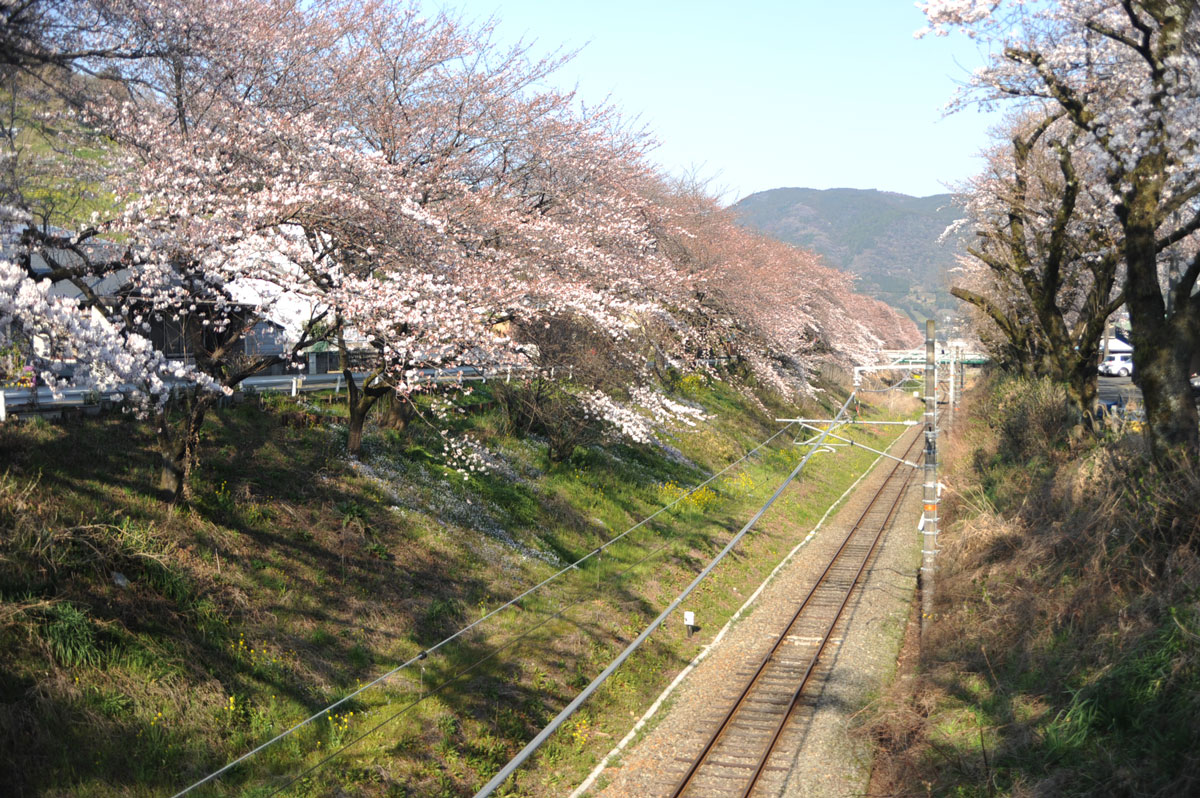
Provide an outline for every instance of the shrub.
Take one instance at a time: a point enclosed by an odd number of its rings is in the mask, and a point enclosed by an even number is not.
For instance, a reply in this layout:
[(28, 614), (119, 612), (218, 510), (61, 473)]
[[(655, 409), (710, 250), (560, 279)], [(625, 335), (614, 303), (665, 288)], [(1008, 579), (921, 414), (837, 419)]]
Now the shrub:
[(578, 398), (551, 381), (539, 379), (508, 384), (497, 383), (493, 389), (493, 394), (506, 419), (508, 434), (533, 434), (545, 437), (548, 444), (548, 457), (551, 464), (566, 462), (578, 446), (587, 446), (602, 440), (603, 427), (587, 411)]
[(1001, 433), (999, 443), (1001, 454), (1012, 460), (1023, 460), (1048, 453), (1067, 444), (1071, 430), (1082, 423), (1082, 418), (1069, 402), (1065, 386), (1048, 379), (1013, 378), (1000, 381), (996, 386), (989, 406), (985, 410), (990, 425)]

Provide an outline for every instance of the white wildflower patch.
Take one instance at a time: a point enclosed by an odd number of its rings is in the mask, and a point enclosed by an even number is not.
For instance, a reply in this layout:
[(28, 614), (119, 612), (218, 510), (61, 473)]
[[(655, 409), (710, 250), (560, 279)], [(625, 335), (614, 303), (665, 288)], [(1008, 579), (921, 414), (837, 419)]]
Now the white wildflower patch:
[(465, 435), (453, 438), (446, 429), (441, 434), (443, 445), (443, 453), (445, 465), (460, 474), (465, 481), (473, 474), (485, 472), (491, 470), (491, 463), (486, 448), (472, 437)]
[[(367, 460), (350, 459), (346, 463), (352, 471), (376, 485), (391, 503), (388, 508), (394, 512), (413, 510), (437, 520), (444, 526), (451, 524), (463, 529), (476, 531), (495, 541), (523, 559), (535, 559), (557, 567), (563, 564), (554, 552), (538, 548), (536, 539), (530, 544), (516, 539), (497, 519), (492, 508), (456, 487), (422, 464), (404, 465), (384, 456), (372, 456)], [(494, 468), (505, 468), (499, 459), (481, 450), (479, 455)]]

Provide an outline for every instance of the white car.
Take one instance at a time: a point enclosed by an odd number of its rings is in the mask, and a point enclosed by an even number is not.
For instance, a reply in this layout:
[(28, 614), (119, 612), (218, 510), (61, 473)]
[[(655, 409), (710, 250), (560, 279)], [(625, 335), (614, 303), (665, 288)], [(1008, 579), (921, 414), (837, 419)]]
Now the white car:
[(1132, 353), (1112, 353), (1107, 356), (1097, 369), (1101, 375), (1127, 377), (1133, 372)]

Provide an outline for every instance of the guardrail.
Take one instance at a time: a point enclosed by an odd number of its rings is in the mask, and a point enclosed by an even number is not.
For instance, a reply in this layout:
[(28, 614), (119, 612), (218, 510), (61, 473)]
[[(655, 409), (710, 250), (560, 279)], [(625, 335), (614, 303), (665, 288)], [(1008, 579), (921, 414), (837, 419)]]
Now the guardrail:
[[(48, 415), (71, 409), (78, 409), (87, 414), (97, 414), (125, 401), (125, 394), (137, 389), (131, 384), (103, 391), (92, 389), (71, 388), (59, 390), (56, 395), (48, 388), (0, 388), (0, 424), (11, 416)], [(239, 384), (238, 389), (261, 392), (289, 392), (294, 396), (302, 392), (333, 389), (340, 392), (345, 382), (342, 371), (316, 374), (292, 374), (250, 377)], [(442, 369), (427, 368), (418, 370), (423, 380), (441, 384), (506, 378), (535, 371), (534, 366), (506, 365), (493, 368), (466, 366)], [(698, 358), (697, 363), (713, 366), (732, 361), (731, 357)], [(356, 371), (355, 378), (361, 381), (370, 375)]]
[[(22, 416), (55, 414), (70, 409), (78, 409), (87, 414), (95, 414), (120, 405), (125, 399), (125, 394), (136, 389), (134, 385), (124, 385), (117, 388), (101, 391), (90, 389), (69, 388), (58, 391), (56, 396), (48, 387), (0, 389), (0, 423)], [(332, 373), (261, 376), (250, 377), (239, 384), (238, 389), (265, 392), (289, 392), (294, 396), (304, 392), (326, 390), (341, 391), (346, 381), (341, 372)], [(423, 380), (442, 384), (493, 379), (506, 379), (533, 370), (527, 366), (506, 366), (501, 368), (489, 369), (468, 366), (448, 369), (420, 369)], [(355, 379), (362, 380), (370, 375), (356, 372)]]

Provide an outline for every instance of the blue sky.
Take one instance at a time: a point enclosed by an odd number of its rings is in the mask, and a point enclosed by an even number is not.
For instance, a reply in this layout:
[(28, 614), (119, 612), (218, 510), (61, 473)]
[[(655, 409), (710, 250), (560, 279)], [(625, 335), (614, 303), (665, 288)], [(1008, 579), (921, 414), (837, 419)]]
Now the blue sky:
[(695, 168), (725, 190), (726, 200), (781, 186), (875, 188), (922, 196), (946, 191), (944, 185), (966, 178), (980, 169), (975, 155), (986, 145), (988, 128), (999, 120), (972, 110), (945, 118), (942, 108), (969, 71), (982, 63), (982, 57), (964, 37), (912, 39), (924, 19), (909, 0), (743, 0), (741, 7), (725, 2), (662, 0), (604, 0), (600, 2), (551, 2), (535, 0), (450, 0), (445, 5), (476, 21), (495, 14), (502, 37), (534, 39), (539, 54), (562, 46), (583, 49), (558, 77), (565, 86), (577, 85), (582, 98), (592, 103), (608, 97), (629, 117), (639, 117), (661, 143), (653, 157), (671, 173)]

